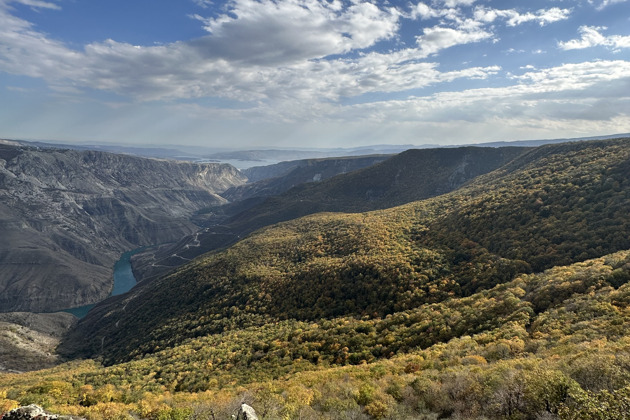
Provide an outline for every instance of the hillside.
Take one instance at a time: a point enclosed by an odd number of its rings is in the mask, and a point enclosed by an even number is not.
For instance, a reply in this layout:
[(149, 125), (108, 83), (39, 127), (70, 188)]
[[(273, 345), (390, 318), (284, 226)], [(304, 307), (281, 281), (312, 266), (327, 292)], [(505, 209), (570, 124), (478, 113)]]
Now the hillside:
[(260, 205), (239, 214), (230, 219), (229, 224), (239, 229), (252, 230), (259, 227), (317, 212), (331, 211), (338, 212), (358, 212), (389, 208), (402, 204), (433, 197), (453, 191), (478, 176), (492, 171), (508, 163), (528, 150), (524, 148), (494, 148), (462, 147), (449, 149), (412, 149), (394, 156), (383, 163), (343, 176), (339, 176), (317, 184), (302, 184), (278, 196), (271, 197)]
[(155, 419), (229, 418), (244, 401), (253, 406), (262, 418), (371, 419), (465, 418), (470, 419), (622, 419), (628, 413), (630, 344), (625, 325), (630, 317), (630, 251), (624, 251), (535, 274), (517, 276), (511, 281), (463, 298), (450, 298), (440, 303), (426, 304), (382, 318), (339, 317), (315, 322), (288, 320), (191, 339), (178, 346), (158, 350), (140, 359), (104, 368), (92, 361), (72, 362), (53, 369), (18, 375), (0, 375), (0, 413), (21, 404), (38, 403), (51, 411), (97, 419), (136, 417)]
[(242, 169), (241, 173), (248, 178), (247, 183), (229, 188), (220, 195), (230, 202), (197, 211), (192, 220), (201, 227), (214, 227), (223, 225), (232, 217), (261, 204), (269, 197), (281, 194), (301, 184), (316, 183), (338, 175), (355, 171), (370, 166), (388, 159), (389, 155), (370, 155), (366, 156), (358, 156), (312, 159), (307, 159), (283, 162), (272, 165)]
[(249, 168), (242, 171), (248, 178), (248, 184), (232, 187), (220, 195), (231, 202), (240, 201), (254, 197), (278, 195), (298, 185), (322, 181), (334, 176), (351, 172), (368, 167), (388, 159), (389, 155), (373, 155), (369, 156), (314, 159), (291, 161), (265, 167)]
[(112, 288), (112, 266), (122, 252), (141, 246), (173, 241), (197, 229), (190, 219), (194, 211), (226, 201), (217, 194), (232, 186), (244, 183), (245, 179), (236, 169), (228, 165), (210, 164), (203, 165), (171, 161), (164, 161), (98, 152), (0, 145), (0, 238), (0, 265), (2, 272), (0, 279), (0, 311), (52, 311), (96, 302), (106, 297)]
[[(375, 145), (353, 148), (325, 148), (303, 149), (279, 149), (237, 150), (218, 152), (204, 156), (208, 159), (231, 160), (235, 160), (255, 162), (274, 161), (278, 162), (295, 161), (309, 159), (334, 158), (342, 156), (362, 156), (380, 154), (392, 154), (399, 153), (412, 147), (412, 145)], [(253, 173), (248, 171), (247, 174), (250, 175)]]
[[(152, 283), (145, 283), (128, 294), (99, 305), (80, 323), (64, 347), (67, 354), (102, 355), (108, 363), (124, 361), (183, 343), (192, 338), (292, 319), (308, 322), (342, 316), (377, 318), (452, 298), (464, 297), (509, 281), (516, 275), (583, 260), (596, 253), (602, 255), (630, 247), (628, 210), (630, 203), (630, 143), (628, 139), (548, 146), (532, 150), (499, 169), (450, 194), (382, 211), (359, 214), (319, 214), (262, 229), (224, 251), (207, 255)], [(606, 203), (604, 217), (600, 203)], [(457, 222), (462, 218), (470, 218), (468, 222)]]
[(7, 371), (25, 371), (42, 369), (60, 364), (61, 360), (55, 352), (55, 349), (59, 343), (62, 336), (77, 321), (73, 315), (63, 312), (46, 314), (22, 313), (0, 313), (0, 372)]
[[(208, 219), (219, 219), (221, 223), (184, 238), (175, 244), (161, 247), (133, 257), (134, 272), (139, 279), (151, 278), (162, 274), (209, 251), (224, 247), (260, 228), (280, 222), (319, 212), (358, 212), (385, 208), (432, 197), (452, 191), (480, 175), (487, 173), (504, 165), (529, 149), (523, 148), (495, 148), (461, 147), (463, 148), (409, 150), (375, 165), (315, 183), (303, 183), (279, 195), (252, 202), (229, 204), (227, 208), (217, 209), (221, 216), (207, 215)], [(297, 175), (312, 174), (310, 167), (296, 170)], [(203, 226), (202, 216), (196, 216), (195, 221)], [(285, 181), (281, 178), (274, 183), (281, 185)], [(292, 183), (297, 177), (289, 175), (289, 179)], [(343, 160), (339, 160), (341, 165), (347, 165)]]
[[(107, 368), (92, 360), (71, 362), (52, 369), (18, 375), (0, 375), (0, 411), (35, 402), (54, 412), (98, 419), (121, 418), (178, 419), (229, 418), (244, 401), (254, 407), (261, 418), (354, 419), (464, 418), (469, 419), (622, 419), (630, 409), (630, 339), (627, 328), (630, 317), (630, 247), (628, 231), (630, 139), (541, 147), (449, 194), (385, 210), (358, 214), (319, 214), (261, 229), (228, 249), (206, 255), (166, 277), (139, 285), (128, 294), (111, 298), (96, 307), (65, 342), (66, 353), (101, 355)], [(595, 258), (581, 260), (589, 252), (602, 252)]]

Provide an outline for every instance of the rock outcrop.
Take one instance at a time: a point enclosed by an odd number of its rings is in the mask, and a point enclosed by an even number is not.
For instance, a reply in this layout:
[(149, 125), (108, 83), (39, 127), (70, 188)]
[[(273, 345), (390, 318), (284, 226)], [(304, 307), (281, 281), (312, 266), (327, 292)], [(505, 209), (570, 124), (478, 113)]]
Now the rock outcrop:
[(226, 202), (218, 194), (230, 188), (244, 183), (246, 179), (235, 167), (222, 164), (201, 164), (141, 158), (95, 151), (80, 151), (13, 146), (2, 144), (0, 148), (0, 269), (0, 312), (26, 311), (47, 312), (94, 303), (106, 297), (112, 288), (112, 266), (122, 252), (145, 245), (171, 242), (195, 231), (196, 227), (190, 220), (191, 215), (200, 209)]
[(240, 408), (238, 414), (236, 418), (236, 420), (258, 420), (258, 418), (256, 414), (254, 409), (250, 406), (244, 403), (243, 403)]
[(17, 408), (7, 413), (0, 418), (3, 420), (84, 420), (83, 418), (51, 414), (47, 413), (40, 407), (34, 404)]

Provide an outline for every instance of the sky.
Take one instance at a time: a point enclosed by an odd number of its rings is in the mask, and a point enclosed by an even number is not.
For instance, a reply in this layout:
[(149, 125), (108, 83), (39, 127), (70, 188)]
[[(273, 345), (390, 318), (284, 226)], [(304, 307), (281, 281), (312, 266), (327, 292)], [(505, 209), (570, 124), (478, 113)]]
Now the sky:
[(65, 0), (0, 0), (0, 138), (149, 145), (193, 145), (236, 148), (281, 147), (350, 147), (377, 144), (464, 144), (493, 141), (582, 137), (630, 132), (630, 0), (425, 0)]

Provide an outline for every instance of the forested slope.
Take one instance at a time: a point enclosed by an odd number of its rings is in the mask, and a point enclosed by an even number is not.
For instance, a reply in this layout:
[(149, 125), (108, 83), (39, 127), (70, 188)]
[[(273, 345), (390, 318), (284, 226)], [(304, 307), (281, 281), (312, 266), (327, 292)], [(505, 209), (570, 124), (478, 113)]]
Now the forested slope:
[[(280, 194), (298, 185), (322, 181), (337, 175), (348, 173), (374, 165), (392, 157), (389, 155), (369, 155), (365, 156), (354, 156), (331, 158), (312, 159), (284, 162), (266, 167), (252, 168), (241, 170), (248, 178), (248, 183), (244, 185), (233, 187), (224, 192), (220, 195), (231, 202), (240, 201), (253, 197), (266, 197)], [(262, 178), (267, 173), (272, 176)], [(277, 167), (282, 168), (273, 170)]]
[(184, 343), (188, 339), (286, 320), (312, 321), (347, 316), (375, 319), (428, 304), (439, 304), (449, 299), (462, 298), (510, 281), (518, 274), (536, 271), (630, 248), (629, 230), (630, 186), (629, 174), (630, 140), (618, 140), (545, 146), (527, 153), (504, 167), (450, 194), (378, 212), (340, 215), (328, 214), (315, 215), (262, 229), (223, 252), (207, 255), (169, 275), (99, 307), (81, 322), (65, 346), (67, 354), (103, 355), (109, 363), (127, 360)]
[[(135, 256), (133, 260), (134, 271), (140, 279), (161, 275), (206, 252), (224, 247), (262, 227), (319, 212), (359, 212), (386, 208), (410, 202), (429, 198), (455, 190), (476, 177), (503, 166), (528, 150), (527, 148), (505, 147), (501, 148), (461, 147), (460, 148), (408, 150), (378, 164), (359, 170), (327, 179), (317, 183), (304, 183), (276, 196), (260, 201), (229, 204), (225, 207), (212, 209), (213, 215), (206, 215), (211, 224), (217, 224), (215, 214), (219, 213), (220, 225), (211, 226), (204, 230), (183, 238), (178, 243), (166, 246)], [(195, 218), (197, 223), (204, 225), (204, 214)], [(303, 172), (298, 170), (297, 177)], [(288, 179), (294, 179), (290, 173)]]
[(157, 350), (144, 358), (104, 368), (92, 361), (69, 363), (54, 369), (19, 375), (0, 375), (0, 412), (20, 404), (38, 403), (52, 411), (101, 419), (136, 417), (156, 419), (228, 418), (244, 402), (251, 404), (262, 418), (381, 419), (456, 418), (479, 419), (623, 419), (630, 407), (630, 338), (626, 327), (630, 319), (630, 251), (623, 251), (600, 258), (553, 269), (538, 274), (520, 275), (511, 281), (463, 298), (450, 298), (438, 303), (429, 303), (382, 318), (337, 317), (318, 321), (277, 320), (256, 328), (236, 329), (188, 340), (182, 345)]
[[(244, 401), (254, 407), (261, 418), (318, 419), (589, 419), (616, 420), (625, 418), (630, 410), (630, 250), (626, 209), (630, 208), (630, 139), (541, 147), (458, 191), (428, 200), (371, 213), (314, 215), (263, 229), (225, 251), (204, 256), (167, 277), (146, 284), (99, 307), (81, 323), (67, 349), (106, 357), (107, 368), (92, 360), (68, 363), (53, 369), (18, 375), (0, 375), (0, 413), (21, 404), (37, 403), (54, 412), (98, 419), (123, 418), (177, 419), (229, 418)], [(585, 253), (602, 253), (584, 262)]]
[(260, 205), (239, 214), (229, 220), (229, 225), (238, 230), (250, 230), (313, 213), (330, 211), (339, 212), (361, 212), (392, 207), (414, 201), (430, 198), (453, 191), (478, 176), (499, 168), (521, 155), (529, 149), (512, 147), (495, 148), (473, 147), (436, 149), (411, 149), (394, 156), (383, 162), (355, 172), (332, 178), (320, 183), (301, 184), (283, 194), (272, 197)]

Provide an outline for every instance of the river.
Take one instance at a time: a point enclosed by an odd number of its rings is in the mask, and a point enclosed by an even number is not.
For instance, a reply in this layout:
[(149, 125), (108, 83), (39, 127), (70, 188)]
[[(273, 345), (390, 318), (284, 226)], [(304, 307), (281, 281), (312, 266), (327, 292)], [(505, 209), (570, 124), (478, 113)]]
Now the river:
[[(131, 257), (136, 254), (146, 249), (148, 247), (144, 247), (128, 251), (122, 254), (120, 259), (116, 263), (114, 267), (113, 277), (114, 283), (113, 289), (109, 296), (116, 296), (127, 292), (136, 284), (136, 280), (133, 274), (131, 266)], [(91, 304), (83, 306), (64, 310), (64, 312), (68, 312), (80, 318), (85, 317), (91, 308), (92, 309), (96, 304)]]

